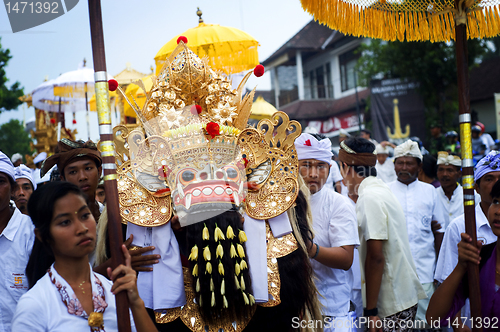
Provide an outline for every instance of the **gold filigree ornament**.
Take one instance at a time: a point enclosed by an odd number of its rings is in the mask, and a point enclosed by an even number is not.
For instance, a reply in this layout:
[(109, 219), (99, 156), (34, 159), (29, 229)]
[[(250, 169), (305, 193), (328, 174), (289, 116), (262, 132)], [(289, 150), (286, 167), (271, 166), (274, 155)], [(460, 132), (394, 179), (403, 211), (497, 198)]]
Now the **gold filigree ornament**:
[[(123, 217), (128, 221), (145, 226), (155, 226), (163, 224), (165, 219), (159, 216), (170, 217), (170, 199), (182, 226), (208, 219), (230, 209), (240, 208), (256, 219), (267, 219), (275, 217), (286, 211), (293, 203), (298, 193), (298, 160), (293, 142), (301, 131), (300, 123), (290, 120), (284, 112), (278, 112), (269, 120), (261, 120), (256, 129), (246, 128), (251, 109), (255, 89), (243, 97), (244, 87), (252, 72), (246, 75), (237, 89), (232, 89), (230, 80), (225, 74), (213, 71), (207, 64), (207, 60), (198, 58), (182, 41), (165, 63), (159, 75), (153, 78), (153, 86), (142, 109), (135, 106), (124, 96), (135, 111), (143, 127), (127, 133), (122, 127), (115, 134), (115, 144), (121, 159), (118, 163), (120, 203)], [(252, 191), (247, 191), (247, 182), (253, 182)], [(152, 211), (159, 208), (164, 210), (159, 214)], [(123, 151), (125, 146), (129, 154)]]

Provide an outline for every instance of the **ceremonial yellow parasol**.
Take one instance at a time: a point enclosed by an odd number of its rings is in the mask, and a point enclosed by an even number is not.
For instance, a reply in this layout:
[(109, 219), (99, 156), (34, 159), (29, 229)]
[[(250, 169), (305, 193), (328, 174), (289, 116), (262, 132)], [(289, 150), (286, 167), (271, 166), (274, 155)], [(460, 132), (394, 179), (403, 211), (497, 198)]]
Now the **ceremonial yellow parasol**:
[(272, 115), (278, 111), (273, 105), (264, 100), (263, 96), (259, 96), (253, 104), (251, 110), (250, 119), (259, 120), (267, 118), (271, 118)]
[(259, 44), (252, 36), (238, 29), (230, 27), (226, 27), (215, 24), (208, 24), (204, 23), (201, 17), (202, 13), (198, 8), (197, 14), (199, 17), (199, 25), (184, 32), (176, 36), (164, 45), (155, 56), (156, 70), (156, 74), (159, 73), (165, 61), (177, 46), (177, 41), (180, 36), (187, 37), (187, 43), (191, 50), (201, 58), (208, 56), (210, 66), (214, 69), (222, 70), (227, 74), (232, 74), (252, 69), (259, 64), (257, 47)]
[[(304, 10), (312, 14), (316, 20), (347, 35), (361, 36), (394, 41), (428, 41), (435, 42), (455, 40), (457, 67), (460, 123), (462, 154), (465, 223), (467, 232), (472, 238), (473, 245), (477, 242), (475, 219), (474, 184), (471, 137), (469, 83), (467, 59), (467, 38), (483, 38), (497, 36), (500, 32), (500, 17), (499, 12), (500, 0), (445, 0), (437, 2), (430, 0), (315, 0), (301, 0)], [(481, 310), (478, 265), (468, 264), (469, 289), (472, 317), (481, 318)], [(483, 330), (477, 324), (472, 330), (477, 331)]]

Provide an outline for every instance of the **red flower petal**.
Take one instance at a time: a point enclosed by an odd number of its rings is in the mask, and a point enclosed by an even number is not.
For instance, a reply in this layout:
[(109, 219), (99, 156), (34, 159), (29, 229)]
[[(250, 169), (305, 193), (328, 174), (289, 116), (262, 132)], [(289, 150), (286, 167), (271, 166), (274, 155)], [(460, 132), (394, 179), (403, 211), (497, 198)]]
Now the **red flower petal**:
[(51, 118), (50, 121), (51, 124), (55, 124), (56, 122), (57, 121), (53, 118)]
[(220, 132), (220, 125), (214, 122), (209, 122), (208, 124), (207, 122), (206, 129), (207, 133), (213, 138), (216, 136), (218, 136)]
[(306, 140), (304, 145), (307, 146), (312, 146), (310, 140), (308, 140), (310, 139)]
[(74, 118), (72, 122), (74, 124), (76, 124), (77, 122)]

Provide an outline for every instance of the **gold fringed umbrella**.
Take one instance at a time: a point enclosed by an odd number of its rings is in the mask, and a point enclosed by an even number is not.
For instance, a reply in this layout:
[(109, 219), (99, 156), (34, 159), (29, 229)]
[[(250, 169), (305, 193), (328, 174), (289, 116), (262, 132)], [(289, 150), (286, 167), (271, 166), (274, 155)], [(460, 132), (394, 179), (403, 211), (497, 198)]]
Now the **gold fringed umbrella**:
[(302, 6), (306, 12), (314, 15), (315, 20), (343, 33), (348, 35), (368, 37), (393, 41), (429, 41), (433, 42), (448, 41), (455, 39), (455, 23), (467, 25), (467, 32), (468, 38), (483, 38), (494, 37), (500, 33), (499, 0), (478, 1), (468, 0), (457, 1), (458, 7), (453, 0), (434, 1), (430, 0), (414, 0), (410, 1), (400, 0), (301, 0)]
[(177, 46), (177, 40), (181, 35), (187, 38), (187, 44), (193, 52), (201, 58), (208, 56), (211, 68), (221, 70), (228, 74), (232, 74), (242, 72), (246, 70), (252, 69), (259, 64), (257, 47), (259, 44), (252, 36), (238, 29), (230, 27), (226, 27), (215, 24), (205, 24), (201, 18), (202, 14), (198, 7), (199, 24), (197, 27), (189, 29), (182, 33), (176, 36), (163, 46), (155, 56), (156, 70), (156, 74), (159, 73), (165, 61)]
[[(475, 246), (477, 241), (475, 217), (474, 184), (471, 135), (471, 122), (466, 38), (483, 38), (497, 36), (500, 32), (500, 17), (499, 12), (500, 0), (445, 0), (438, 2), (427, 0), (380, 0), (376, 1), (364, 0), (301, 0), (303, 8), (314, 16), (316, 20), (347, 35), (361, 36), (394, 41), (425, 41), (438, 42), (455, 40), (457, 67), (459, 106), (459, 118), (461, 135), (465, 224), (467, 233), (472, 237), (472, 242)], [(481, 318), (481, 309), (478, 265), (469, 263), (467, 271), (469, 284), (469, 291), (472, 317), (477, 319)], [(475, 331), (483, 331), (477, 323), (471, 330)]]

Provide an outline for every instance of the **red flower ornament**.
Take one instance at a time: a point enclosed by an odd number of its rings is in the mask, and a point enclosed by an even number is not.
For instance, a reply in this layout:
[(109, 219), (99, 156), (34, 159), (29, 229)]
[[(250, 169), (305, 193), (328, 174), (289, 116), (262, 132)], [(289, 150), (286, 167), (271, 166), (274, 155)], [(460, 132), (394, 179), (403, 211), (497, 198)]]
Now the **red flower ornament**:
[(183, 44), (187, 44), (188, 40), (187, 41), (187, 37), (183, 36), (179, 36), (177, 40), (177, 44), (179, 44), (181, 41), (185, 43)]
[(118, 86), (118, 82), (114, 79), (109, 79), (111, 80), (108, 80), (109, 91), (113, 91), (117, 90)]
[(51, 118), (50, 121), (51, 124), (55, 124), (56, 122), (57, 121), (53, 118)]
[(76, 124), (77, 123), (76, 119), (73, 119), (72, 122), (74, 124)]
[(264, 66), (259, 64), (260, 65), (257, 65), (254, 69), (254, 74), (256, 77), (260, 77), (264, 74), (265, 70)]
[(199, 105), (193, 105), (190, 111), (191, 113), (191, 114), (195, 115), (199, 115), (202, 111), (202, 107)]
[(209, 122), (208, 124), (207, 122), (206, 129), (207, 133), (212, 137), (212, 139), (220, 134), (220, 125), (214, 122)]

